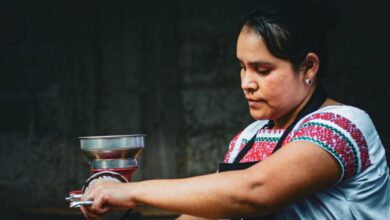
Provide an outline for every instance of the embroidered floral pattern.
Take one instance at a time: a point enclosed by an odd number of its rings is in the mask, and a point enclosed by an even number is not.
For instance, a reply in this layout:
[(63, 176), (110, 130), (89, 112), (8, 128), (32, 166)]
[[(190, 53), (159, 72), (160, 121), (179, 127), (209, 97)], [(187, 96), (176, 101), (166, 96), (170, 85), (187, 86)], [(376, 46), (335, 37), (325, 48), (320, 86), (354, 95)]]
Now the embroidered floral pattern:
[[(285, 129), (260, 129), (256, 136), (253, 146), (248, 152), (241, 160), (240, 162), (247, 162), (260, 161), (268, 158), (272, 153), (276, 145), (283, 133)], [(245, 146), (241, 146), (241, 150), (243, 147)]]
[(302, 124), (296, 132), (289, 139), (290, 142), (301, 140), (309, 141), (320, 146), (336, 158), (340, 163), (342, 170), (342, 179), (347, 179), (356, 174), (359, 173), (368, 167), (370, 163), (368, 152), (368, 147), (363, 135), (359, 129), (349, 120), (337, 114), (327, 112), (323, 113), (318, 113), (311, 116), (304, 120)]
[[(252, 147), (247, 153), (241, 160), (240, 162), (247, 162), (260, 161), (265, 159), (269, 157), (272, 153), (285, 129), (260, 129), (257, 134)], [(231, 142), (229, 146), (229, 151), (225, 157), (225, 162), (227, 162), (239, 135), (237, 135)], [(245, 144), (250, 140), (243, 139), (240, 148), (240, 152), (244, 148)]]
[(226, 163), (227, 163), (230, 157), (231, 152), (232, 152), (236, 142), (239, 137), (241, 133), (241, 132), (237, 134), (231, 141), (229, 145), (229, 149), (225, 156), (224, 161)]
[[(342, 168), (342, 175), (341, 179), (347, 179), (365, 169), (371, 164), (369, 159), (368, 148), (366, 141), (361, 131), (348, 119), (340, 115), (329, 112), (320, 113), (314, 114), (304, 120), (299, 127), (291, 132), (284, 141), (282, 146), (290, 142), (297, 141), (309, 141), (321, 147), (335, 157), (339, 162)], [(265, 129), (258, 130), (253, 146), (243, 158), (240, 162), (247, 162), (260, 161), (268, 158), (272, 153), (277, 143), (285, 130), (283, 129)], [(238, 135), (230, 142), (229, 151), (225, 157), (225, 162), (227, 162), (234, 147), (239, 135)], [(249, 140), (243, 139), (240, 145), (240, 151)]]

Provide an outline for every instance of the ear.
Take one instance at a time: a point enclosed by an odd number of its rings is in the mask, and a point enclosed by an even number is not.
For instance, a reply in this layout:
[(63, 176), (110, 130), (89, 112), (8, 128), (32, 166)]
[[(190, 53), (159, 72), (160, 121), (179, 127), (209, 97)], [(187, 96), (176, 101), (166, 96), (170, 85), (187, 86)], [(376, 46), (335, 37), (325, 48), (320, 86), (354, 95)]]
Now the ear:
[(306, 55), (306, 57), (304, 61), (301, 65), (302, 65), (301, 68), (303, 70), (305, 77), (311, 79), (309, 80), (314, 81), (320, 66), (320, 62), (319, 58), (316, 53), (310, 52)]

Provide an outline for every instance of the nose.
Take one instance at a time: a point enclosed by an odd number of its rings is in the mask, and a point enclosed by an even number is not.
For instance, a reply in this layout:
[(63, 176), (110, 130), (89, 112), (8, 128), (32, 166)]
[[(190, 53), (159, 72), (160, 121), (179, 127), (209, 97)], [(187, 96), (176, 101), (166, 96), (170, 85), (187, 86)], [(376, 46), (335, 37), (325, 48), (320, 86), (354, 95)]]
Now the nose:
[(248, 71), (247, 71), (241, 74), (241, 87), (244, 92), (248, 93), (252, 93), (258, 90), (259, 86), (255, 78), (255, 74), (252, 73)]

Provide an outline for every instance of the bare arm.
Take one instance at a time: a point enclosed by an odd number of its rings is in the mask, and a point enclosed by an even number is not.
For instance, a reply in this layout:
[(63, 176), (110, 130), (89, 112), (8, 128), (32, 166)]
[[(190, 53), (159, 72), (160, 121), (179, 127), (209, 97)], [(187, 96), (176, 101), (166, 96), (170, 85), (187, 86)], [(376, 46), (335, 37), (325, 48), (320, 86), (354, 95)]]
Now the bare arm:
[(266, 160), (245, 170), (220, 173), (183, 179), (165, 180), (153, 180), (124, 184), (119, 187), (111, 187), (106, 183), (99, 184), (92, 190), (91, 195), (95, 199), (93, 207), (87, 209), (83, 208), (83, 212), (103, 213), (102, 207), (132, 207), (138, 203), (146, 204), (171, 211), (209, 218), (228, 218), (244, 216), (259, 216), (276, 210), (300, 198), (307, 196), (324, 189), (335, 183), (341, 175), (341, 170), (335, 159), (324, 150), (308, 142), (294, 142), (288, 144)]
[(208, 218), (205, 218), (193, 216), (182, 214), (184, 215), (180, 215), (176, 220), (208, 220)]

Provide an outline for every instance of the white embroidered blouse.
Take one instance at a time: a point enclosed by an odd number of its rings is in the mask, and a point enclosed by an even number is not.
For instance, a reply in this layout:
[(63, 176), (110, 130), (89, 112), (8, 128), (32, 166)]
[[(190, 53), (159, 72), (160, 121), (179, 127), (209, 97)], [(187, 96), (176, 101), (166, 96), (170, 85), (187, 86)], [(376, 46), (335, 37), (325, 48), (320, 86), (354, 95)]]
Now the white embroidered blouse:
[[(282, 147), (287, 143), (297, 141), (310, 141), (331, 154), (338, 162), (342, 170), (342, 174), (337, 184), (324, 191), (318, 193), (289, 205), (276, 213), (277, 219), (390, 219), (390, 182), (388, 166), (386, 160), (385, 151), (378, 134), (368, 114), (357, 108), (345, 105), (324, 107), (310, 114), (299, 121), (284, 141)], [(255, 141), (252, 148), (240, 162), (246, 162), (266, 160), (271, 154), (285, 129), (272, 129), (262, 128), (268, 121), (255, 121), (232, 139), (225, 157), (225, 163), (232, 163), (239, 152), (250, 139), (256, 134)]]

